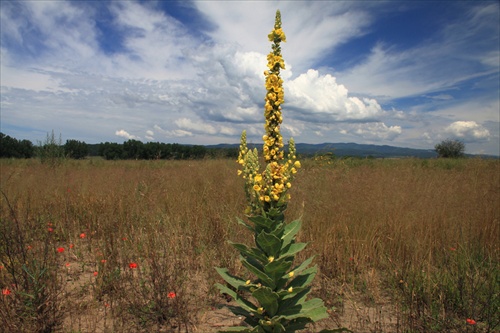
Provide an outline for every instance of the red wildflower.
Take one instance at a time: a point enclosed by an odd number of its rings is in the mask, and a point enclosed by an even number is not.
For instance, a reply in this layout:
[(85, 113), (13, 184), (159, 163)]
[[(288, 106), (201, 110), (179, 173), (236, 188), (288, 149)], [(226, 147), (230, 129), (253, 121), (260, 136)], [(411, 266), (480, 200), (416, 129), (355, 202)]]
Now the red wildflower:
[(129, 263), (129, 268), (132, 269), (136, 269), (138, 267), (137, 263), (131, 262), (133, 263)]
[(27, 248), (28, 251), (32, 249), (33, 247), (30, 245), (28, 245)]
[(126, 241), (127, 239), (128, 238), (124, 237), (123, 236), (122, 241)]
[(2, 265), (0, 265), (0, 270), (4, 269), (4, 266)]
[(466, 320), (467, 324), (471, 325), (475, 325), (476, 323), (477, 322), (473, 319), (467, 318)]
[(167, 298), (168, 298), (172, 299), (176, 297), (176, 294), (174, 292), (170, 292), (167, 294)]
[(48, 230), (48, 232), (53, 232), (54, 231), (53, 228), (49, 227)]
[(86, 237), (85, 233), (82, 233), (78, 236), (82, 239), (84, 239)]
[(9, 295), (11, 294), (11, 290), (7, 289), (9, 288), (6, 288), (2, 289), (2, 295)]
[(95, 276), (99, 275), (98, 274), (98, 272), (96, 271), (92, 274)]
[(452, 251), (456, 251), (456, 248), (454, 247), (450, 247), (449, 250)]
[(75, 248), (74, 247), (74, 244), (70, 244), (69, 247), (71, 249)]
[(60, 248), (57, 248), (57, 252), (62, 253), (66, 250), (62, 247), (58, 247)]
[(68, 267), (70, 266), (70, 263), (66, 263), (65, 266)]
[(102, 258), (101, 263), (106, 263), (108, 261), (104, 259), (103, 260)]

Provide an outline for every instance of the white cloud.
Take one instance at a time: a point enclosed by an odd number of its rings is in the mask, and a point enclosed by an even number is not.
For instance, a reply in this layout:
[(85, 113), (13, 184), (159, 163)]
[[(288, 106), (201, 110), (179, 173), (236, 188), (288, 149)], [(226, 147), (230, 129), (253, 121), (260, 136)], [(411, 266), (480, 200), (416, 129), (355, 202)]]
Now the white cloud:
[(347, 129), (344, 129), (344, 133), (349, 133), (363, 138), (367, 140), (376, 140), (374, 141), (385, 140), (392, 141), (399, 136), (402, 132), (402, 128), (399, 126), (388, 126), (380, 121), (375, 123), (359, 124), (355, 124), (349, 125)]
[[(270, 44), (266, 37), (272, 27), (276, 8), (280, 8), (288, 41), (282, 45), (287, 68), (282, 73), (285, 83), (284, 123), (281, 130), (286, 137), (293, 136), (297, 142), (333, 141), (343, 139), (378, 142), (397, 141), (398, 145), (426, 147), (430, 142), (454, 131), (478, 140), (488, 130), (490, 141), (481, 141), (488, 151), (497, 151), (499, 134), (498, 89), (493, 97), (484, 95), (466, 100), (459, 99), (498, 84), (499, 50), (491, 47), (485, 51), (485, 45), (496, 45), (492, 15), (497, 4), (473, 11), (460, 23), (453, 23), (421, 44), (408, 49), (388, 44), (383, 39), (367, 54), (362, 53), (339, 73), (318, 61), (330, 57), (335, 58), (338, 47), (370, 32), (371, 25), (380, 13), (373, 9), (394, 10), (382, 2), (373, 3), (304, 1), (229, 2), (201, 1), (187, 3), (213, 24), (213, 30), (195, 32), (160, 9), (157, 2), (114, 2), (102, 4), (70, 1), (46, 2), (2, 2), (1, 19), (1, 83), (2, 129), (27, 127), (32, 140), (41, 139), (53, 128), (65, 136), (89, 142), (115, 140), (117, 135), (126, 139), (139, 137), (128, 133), (139, 133), (148, 141), (178, 138), (183, 143), (203, 143), (238, 142), (241, 129), (246, 129), (250, 139), (259, 142), (263, 132), (264, 72)], [(101, 44), (107, 39), (99, 11), (106, 7), (106, 25), (111, 25), (119, 38), (106, 45)], [(474, 121), (480, 128), (464, 130), (451, 129), (443, 133), (449, 124), (464, 119)], [(483, 78), (489, 72), (489, 81), (482, 81), (466, 92), (456, 85), (473, 78)], [(420, 98), (413, 106), (403, 106), (393, 99), (408, 96)]]
[(456, 121), (445, 128), (444, 131), (453, 137), (462, 139), (467, 142), (482, 141), (490, 139), (490, 133), (487, 129), (473, 121)]
[(117, 130), (115, 133), (116, 136), (122, 137), (126, 139), (129, 139), (140, 140), (140, 138), (134, 135), (129, 134), (128, 132), (122, 129), (121, 130)]
[[(288, 104), (293, 107), (299, 109), (304, 113), (310, 114), (309, 118), (304, 118), (305, 121), (315, 121), (314, 114), (325, 114), (329, 116), (331, 121), (360, 120), (372, 120), (384, 114), (381, 107), (374, 99), (351, 97), (348, 96), (348, 90), (342, 85), (337, 84), (336, 78), (328, 74), (320, 76), (317, 70), (308, 70), (306, 74), (302, 74), (293, 80), (286, 82), (285, 88), (287, 89), (289, 98)], [(324, 121), (324, 116), (318, 121)]]
[[(393, 45), (380, 41), (363, 60), (354, 66), (337, 73), (342, 80), (352, 91), (386, 99), (390, 99), (427, 94), (439, 91), (454, 89), (468, 80), (487, 77), (499, 71), (500, 53), (498, 49), (499, 39), (498, 29), (499, 5), (491, 3), (485, 6), (470, 6), (467, 14), (459, 20), (451, 21), (434, 35), (422, 43), (409, 48), (402, 49), (397, 45)], [(497, 81), (492, 83), (499, 85)]]
[(281, 10), (284, 31), (287, 35), (287, 43), (282, 45), (285, 58), (300, 72), (306, 70), (333, 48), (345, 42), (351, 38), (358, 37), (365, 33), (364, 29), (370, 24), (372, 20), (367, 7), (376, 5), (371, 4), (361, 6), (355, 3), (341, 2), (301, 1), (258, 1), (234, 2), (196, 1), (193, 5), (216, 25), (216, 29), (207, 33), (219, 42), (237, 42), (243, 51), (256, 51), (265, 55), (270, 51), (268, 43), (262, 43), (263, 37), (271, 31), (274, 21), (274, 14), (277, 8)]
[(216, 134), (217, 130), (211, 125), (206, 123), (199, 122), (195, 122), (192, 120), (188, 118), (181, 118), (179, 119), (178, 119), (174, 122), (179, 128), (183, 130), (187, 130), (203, 134)]

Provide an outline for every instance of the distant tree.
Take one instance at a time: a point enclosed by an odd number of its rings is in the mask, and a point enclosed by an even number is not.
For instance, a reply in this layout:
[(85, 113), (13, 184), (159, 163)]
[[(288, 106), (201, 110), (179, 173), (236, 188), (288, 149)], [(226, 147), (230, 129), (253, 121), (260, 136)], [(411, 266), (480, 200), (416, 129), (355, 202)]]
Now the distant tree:
[(23, 140), (18, 142), (18, 150), (20, 153), (21, 157), (28, 158), (32, 158), (35, 154), (35, 148), (32, 142), (28, 140)]
[(84, 142), (79, 141), (75, 140), (67, 140), (65, 146), (64, 144), (64, 149), (67, 156), (74, 159), (83, 159), (87, 156), (89, 152), (88, 145)]
[(435, 150), (439, 157), (446, 158), (459, 158), (465, 156), (465, 145), (462, 141), (456, 140), (446, 139), (440, 143), (435, 145)]
[(106, 160), (115, 160), (122, 159), (124, 155), (123, 146), (120, 144), (116, 143), (104, 142), (106, 143), (101, 143), (99, 147), (99, 155), (103, 156)]
[(123, 149), (125, 156), (125, 158), (130, 159), (137, 159), (141, 158), (141, 155), (143, 155), (143, 147), (144, 145), (142, 141), (136, 140), (131, 139), (123, 143)]
[(58, 141), (55, 137), (53, 129), (50, 135), (48, 132), (44, 142), (39, 142), (39, 145), (37, 149), (37, 154), (40, 159), (42, 163), (46, 163), (53, 167), (54, 167), (62, 163), (62, 162), (65, 157), (64, 146), (63, 146), (61, 137), (60, 135)]

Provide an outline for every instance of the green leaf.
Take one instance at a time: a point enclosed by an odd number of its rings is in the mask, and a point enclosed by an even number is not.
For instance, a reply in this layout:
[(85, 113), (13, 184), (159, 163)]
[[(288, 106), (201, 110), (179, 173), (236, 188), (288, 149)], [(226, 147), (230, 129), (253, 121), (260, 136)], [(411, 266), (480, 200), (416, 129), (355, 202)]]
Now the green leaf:
[(294, 273), (296, 275), (301, 272), (305, 269), (306, 269), (309, 264), (311, 263), (314, 258), (314, 256), (312, 256), (304, 261), (299, 265), (297, 266), (292, 270)]
[(279, 297), (277, 293), (273, 292), (271, 288), (265, 287), (260, 287), (253, 292), (252, 295), (260, 304), (264, 309), (270, 317), (273, 317), (276, 313), (278, 309), (278, 303)]
[(291, 243), (301, 227), (301, 221), (299, 220), (295, 220), (285, 226), (285, 230), (283, 235), (282, 237), (283, 245), (281, 246), (285, 247), (289, 245)]
[(257, 259), (264, 263), (268, 261), (268, 259), (265, 254), (260, 250), (256, 248), (250, 248), (243, 244), (238, 243), (234, 243), (230, 241), (229, 240), (229, 244), (230, 244), (238, 250), (243, 255)]
[(273, 221), (265, 217), (261, 216), (251, 216), (253, 217), (248, 217), (249, 220), (255, 224), (255, 225), (265, 229), (265, 230), (269, 230), (272, 225), (273, 225)]
[(272, 234), (267, 233), (263, 230), (256, 238), (256, 242), (259, 247), (265, 252), (268, 257), (271, 256), (275, 257), (277, 255), (281, 248), (281, 242), (279, 238)]
[(273, 289), (275, 288), (275, 284), (273, 280), (265, 273), (258, 268), (253, 265), (245, 259), (244, 258), (240, 258), (241, 261), (243, 265), (244, 266), (259, 279), (262, 283), (263, 284)]
[(301, 273), (296, 276), (289, 284), (289, 286), (294, 287), (305, 287), (309, 285), (313, 280), (317, 272), (317, 267), (315, 266), (305, 270)]
[(256, 309), (255, 305), (248, 301), (242, 298), (235, 292), (226, 286), (222, 285), (223, 284), (216, 283), (215, 286), (222, 292), (220, 293), (225, 293), (231, 296), (238, 304), (242, 309), (248, 312), (256, 312), (257, 309)]
[(242, 225), (248, 229), (253, 232), (255, 231), (253, 227), (248, 224), (241, 219), (237, 217), (236, 219), (237, 219), (238, 224)]
[(306, 326), (308, 324), (312, 322), (312, 320), (308, 318), (297, 318), (293, 320), (291, 320), (287, 326), (287, 328), (289, 332), (293, 332), (304, 329)]
[(307, 243), (293, 243), (291, 244), (290, 244), (286, 247), (283, 250), (280, 256), (281, 257), (291, 256), (294, 255), (304, 249), (307, 245)]
[(290, 320), (299, 318), (303, 317), (308, 318), (315, 322), (328, 317), (328, 313), (327, 313), (322, 300), (318, 298), (314, 298), (301, 304), (297, 304), (293, 306), (285, 308), (281, 311), (279, 313), (280, 318)]
[(292, 262), (283, 260), (276, 260), (270, 263), (269, 263), (265, 266), (264, 267), (264, 272), (271, 276), (275, 281), (277, 277), (281, 277), (288, 271), (292, 264)]
[(234, 276), (228, 273), (228, 270), (225, 268), (215, 268), (216, 270), (226, 282), (236, 289), (242, 289), (239, 287), (246, 286), (246, 281), (240, 278)]

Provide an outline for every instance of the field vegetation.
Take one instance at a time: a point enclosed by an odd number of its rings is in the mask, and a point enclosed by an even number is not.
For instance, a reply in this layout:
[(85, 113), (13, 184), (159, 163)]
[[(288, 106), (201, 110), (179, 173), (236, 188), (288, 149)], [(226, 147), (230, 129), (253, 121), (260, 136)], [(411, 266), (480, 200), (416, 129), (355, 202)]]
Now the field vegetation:
[[(0, 332), (214, 332), (223, 327), (240, 324), (241, 320), (220, 307), (233, 300), (221, 296), (214, 285), (223, 281), (213, 267), (227, 267), (233, 275), (245, 274), (235, 250), (226, 241), (250, 244), (252, 235), (235, 221), (245, 208), (244, 180), (237, 176), (238, 163), (228, 159), (135, 161), (111, 161), (95, 158), (83, 160), (65, 160), (55, 166), (36, 159), (20, 160), (0, 159), (1, 204), (0, 216)], [(313, 283), (313, 296), (323, 299), (329, 310), (329, 318), (309, 328), (310, 333), (325, 328), (347, 327), (355, 332), (491, 332), (500, 330), (500, 162), (496, 160), (466, 159), (339, 159), (318, 157), (304, 160), (290, 192), (292, 199), (286, 212), (288, 222), (301, 217), (303, 225), (298, 240), (309, 243), (298, 259), (303, 260), (313, 255), (320, 271)]]

